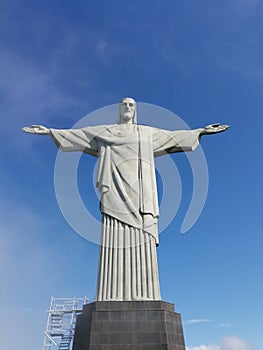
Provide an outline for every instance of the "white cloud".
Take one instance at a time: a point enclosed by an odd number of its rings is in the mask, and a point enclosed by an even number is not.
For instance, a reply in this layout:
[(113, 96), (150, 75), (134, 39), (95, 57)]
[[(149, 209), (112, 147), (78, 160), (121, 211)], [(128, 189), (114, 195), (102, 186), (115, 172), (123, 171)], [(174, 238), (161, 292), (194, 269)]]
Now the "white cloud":
[(253, 350), (253, 346), (241, 338), (237, 336), (229, 336), (222, 339), (221, 346), (220, 350)]
[(190, 350), (253, 350), (253, 346), (240, 337), (236, 336), (230, 336), (223, 338), (220, 345), (201, 345), (192, 347), (188, 347), (185, 349)]
[(187, 347), (187, 350), (221, 350), (219, 346), (217, 345), (199, 345), (201, 346), (191, 347)]

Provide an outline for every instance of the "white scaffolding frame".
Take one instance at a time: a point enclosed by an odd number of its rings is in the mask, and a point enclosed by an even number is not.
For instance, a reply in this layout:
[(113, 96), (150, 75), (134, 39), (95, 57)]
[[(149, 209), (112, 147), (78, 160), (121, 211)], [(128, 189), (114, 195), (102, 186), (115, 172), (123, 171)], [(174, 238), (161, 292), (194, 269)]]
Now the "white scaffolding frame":
[(72, 346), (72, 340), (74, 336), (74, 333), (76, 321), (76, 316), (81, 313), (83, 309), (83, 305), (88, 302), (86, 296), (82, 298), (57, 298), (53, 297), (51, 298), (50, 307), (48, 311), (48, 317), (46, 327), (44, 334), (44, 339), (43, 350), (70, 350)]

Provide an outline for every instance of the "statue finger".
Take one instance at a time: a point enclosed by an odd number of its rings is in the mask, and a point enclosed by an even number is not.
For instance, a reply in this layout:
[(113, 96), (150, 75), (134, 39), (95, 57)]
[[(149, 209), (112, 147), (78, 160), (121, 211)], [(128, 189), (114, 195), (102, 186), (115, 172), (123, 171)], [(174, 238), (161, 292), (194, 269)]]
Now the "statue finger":
[(23, 127), (22, 130), (25, 132), (32, 133), (35, 131), (30, 127)]
[(220, 123), (215, 123), (211, 125), (211, 127), (216, 128), (221, 126)]
[(42, 128), (42, 125), (33, 125), (30, 127), (34, 128), (38, 128), (38, 129)]

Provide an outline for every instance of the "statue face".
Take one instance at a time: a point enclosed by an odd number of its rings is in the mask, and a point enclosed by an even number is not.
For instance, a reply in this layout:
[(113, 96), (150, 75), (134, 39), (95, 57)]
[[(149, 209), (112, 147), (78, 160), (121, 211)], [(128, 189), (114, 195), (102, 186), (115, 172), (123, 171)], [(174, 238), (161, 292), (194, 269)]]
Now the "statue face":
[(123, 100), (120, 105), (120, 114), (121, 122), (124, 123), (131, 123), (133, 122), (133, 118), (135, 114), (135, 102), (133, 99), (127, 98)]

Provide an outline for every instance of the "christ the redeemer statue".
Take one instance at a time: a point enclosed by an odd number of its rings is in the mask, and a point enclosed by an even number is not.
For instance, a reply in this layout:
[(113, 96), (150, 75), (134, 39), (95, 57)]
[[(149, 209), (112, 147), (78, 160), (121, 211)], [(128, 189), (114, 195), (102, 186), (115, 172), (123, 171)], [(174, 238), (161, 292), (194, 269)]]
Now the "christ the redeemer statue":
[(102, 215), (101, 245), (98, 277), (97, 296), (97, 301), (119, 301), (160, 300), (160, 293), (156, 249), (158, 245), (158, 230), (157, 225), (159, 213), (154, 162), (154, 157), (177, 152), (192, 151), (198, 146), (201, 135), (218, 133), (228, 129), (228, 125), (213, 124), (203, 128), (188, 130), (170, 131), (137, 124), (136, 102), (131, 98), (125, 98), (121, 100), (117, 124), (86, 127), (79, 129), (62, 130), (50, 129), (40, 125), (22, 128), (26, 132), (36, 134), (49, 135), (60, 149), (67, 152), (78, 151), (92, 155), (99, 158), (97, 178), (97, 184), (100, 194), (100, 208)]

